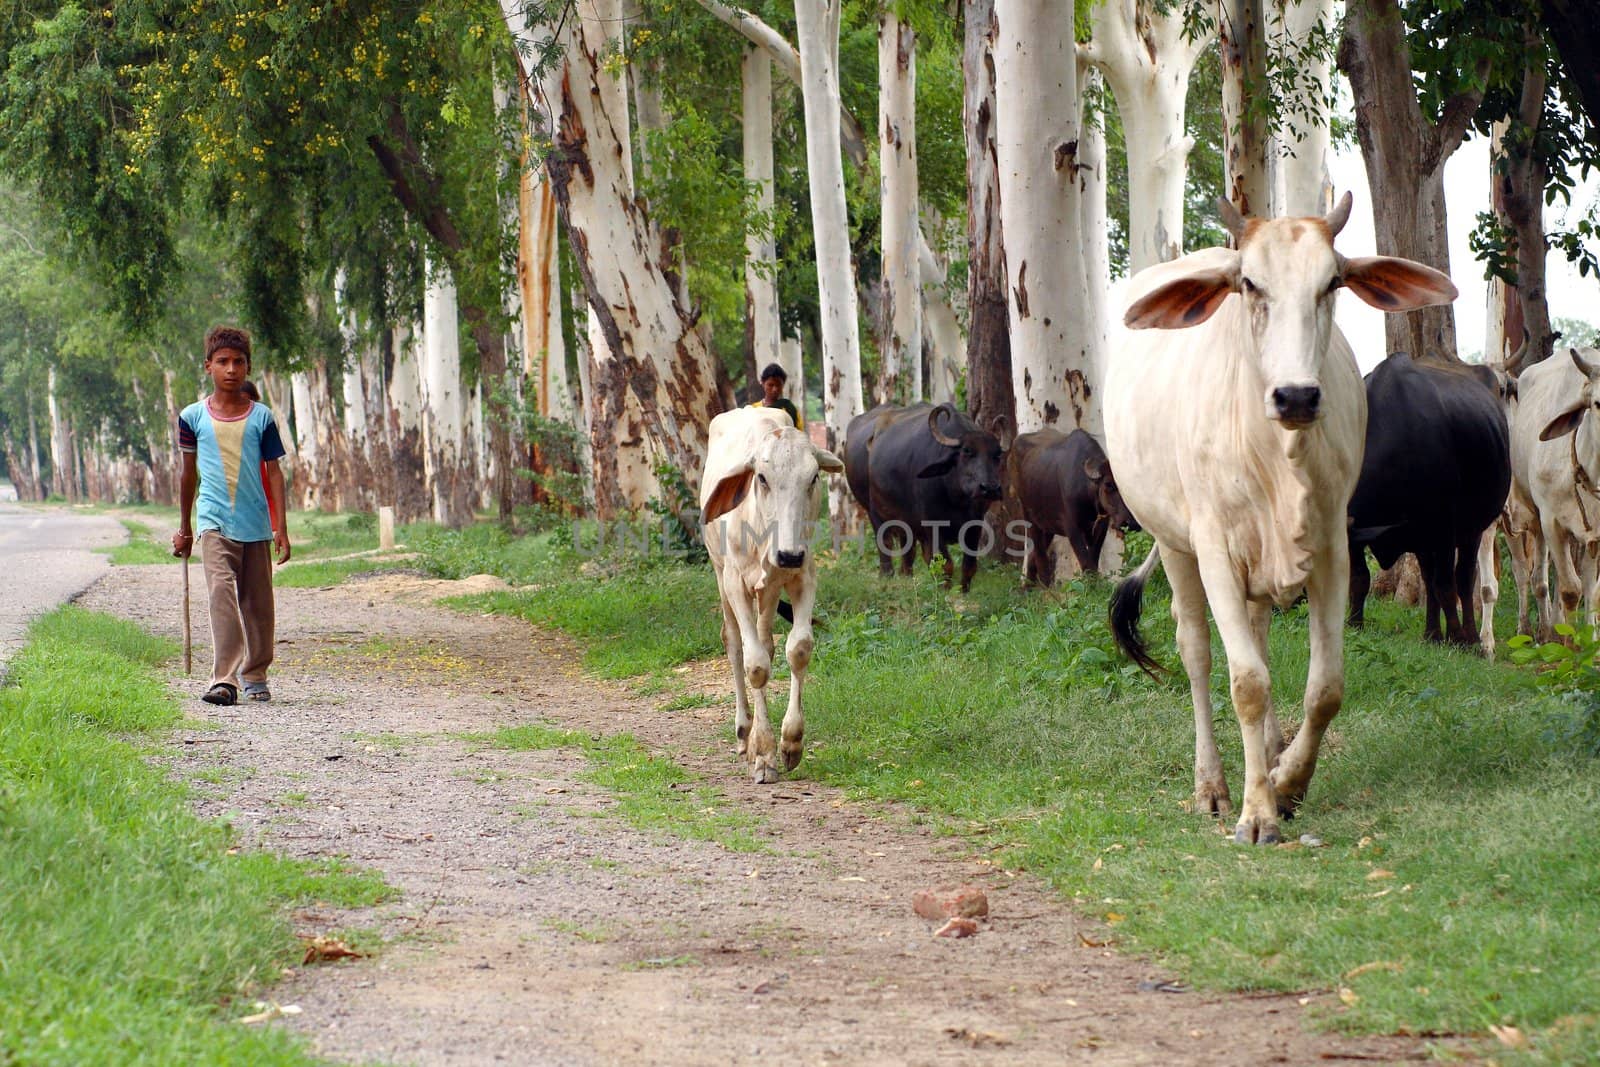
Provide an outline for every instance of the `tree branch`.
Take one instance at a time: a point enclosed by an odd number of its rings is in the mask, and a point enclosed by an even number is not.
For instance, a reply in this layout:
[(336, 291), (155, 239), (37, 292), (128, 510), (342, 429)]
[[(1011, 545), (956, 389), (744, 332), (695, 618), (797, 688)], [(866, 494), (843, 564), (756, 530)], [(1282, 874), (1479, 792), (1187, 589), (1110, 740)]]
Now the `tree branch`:
[[(698, 0), (701, 6), (720, 21), (742, 35), (752, 44), (766, 52), (792, 82), (803, 89), (801, 61), (797, 49), (777, 30), (753, 14), (718, 0)], [(859, 168), (865, 165), (867, 158), (865, 138), (862, 127), (841, 101), (841, 145), (853, 164)]]
[(1475, 69), (1475, 87), (1450, 98), (1442, 108), (1439, 121), (1435, 124), (1432, 142), (1425, 150), (1424, 165), (1428, 173), (1440, 166), (1461, 144), (1484, 97), (1489, 69), (1489, 60), (1482, 59)]

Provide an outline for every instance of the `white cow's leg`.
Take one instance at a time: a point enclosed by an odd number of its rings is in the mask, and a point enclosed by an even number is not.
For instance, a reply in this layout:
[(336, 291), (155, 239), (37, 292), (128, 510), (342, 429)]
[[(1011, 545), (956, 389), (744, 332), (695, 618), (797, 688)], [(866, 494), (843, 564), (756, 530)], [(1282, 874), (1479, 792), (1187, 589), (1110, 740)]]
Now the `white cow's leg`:
[(1241, 731), (1245, 766), (1245, 785), (1240, 817), (1235, 829), (1235, 839), (1243, 843), (1273, 843), (1279, 840), (1277, 804), (1269, 778), (1265, 720), (1269, 700), (1270, 682), (1266, 664), (1260, 656), (1249, 609), (1236, 570), (1224, 550), (1198, 546), (1201, 572), (1212, 613), (1225, 648), (1229, 670), (1231, 694)]
[(745, 677), (753, 691), (754, 705), (747, 751), (753, 763), (752, 777), (757, 783), (768, 784), (776, 781), (778, 776), (774, 758), (776, 746), (769, 716), (766, 689), (771, 670), (771, 660), (757, 622), (758, 605), (741, 589), (733, 596), (726, 598), (736, 621), (743, 647)]
[[(1572, 616), (1577, 609), (1581, 600), (1581, 581), (1574, 562), (1573, 538), (1552, 519), (1545, 519), (1544, 530), (1547, 551), (1553, 562), (1556, 578), (1555, 588), (1560, 602), (1559, 613), (1552, 602), (1547, 622), (1542, 622), (1542, 629), (1553, 627), (1557, 621), (1571, 623), (1575, 621)], [(1554, 640), (1554, 632), (1551, 628), (1547, 640)], [(1552, 599), (1547, 593), (1546, 601), (1550, 603)]]
[(1538, 539), (1531, 530), (1513, 530), (1508, 519), (1502, 517), (1501, 524), (1505, 535), (1518, 602), (1517, 613), (1517, 633), (1532, 635), (1531, 621), (1529, 613), (1530, 593), (1533, 584), (1535, 564), (1542, 563), (1542, 558), (1535, 548)]
[(1163, 547), (1161, 561), (1166, 571), (1172, 591), (1172, 612), (1177, 628), (1178, 647), (1190, 685), (1195, 724), (1195, 780), (1194, 809), (1199, 812), (1225, 817), (1231, 810), (1231, 801), (1213, 730), (1213, 710), (1209, 686), (1212, 661), (1210, 629), (1206, 619), (1206, 597), (1197, 562), (1193, 556)]
[(735, 724), (737, 743), (737, 753), (742, 756), (747, 753), (751, 719), (744, 667), (743, 646), (737, 619), (731, 609), (727, 595), (723, 593), (721, 597), (722, 617), (722, 631), (725, 649), (733, 675), (736, 701)]
[(1486, 658), (1493, 660), (1495, 648), (1494, 623), (1494, 611), (1499, 595), (1499, 583), (1496, 571), (1496, 537), (1498, 522), (1489, 526), (1480, 539), (1477, 564), (1477, 581), (1479, 620), (1479, 638)]
[(786, 642), (786, 656), (791, 672), (789, 703), (782, 724), (780, 751), (785, 770), (793, 770), (802, 758), (805, 723), (802, 705), (802, 692), (814, 645), (812, 621), (816, 580), (813, 570), (791, 586), (793, 624)]
[[(1270, 674), (1269, 634), (1271, 617), (1271, 605), (1267, 603), (1252, 603), (1248, 604), (1252, 630), (1262, 663), (1266, 665)], [(1276, 766), (1284, 746), (1282, 731), (1276, 714), (1273, 699), (1269, 689), (1266, 699), (1266, 707), (1263, 724), (1269, 768)]]
[(1343, 644), (1349, 560), (1344, 551), (1331, 551), (1316, 558), (1307, 583), (1310, 620), (1310, 663), (1304, 703), (1304, 721), (1292, 744), (1282, 756), (1272, 776), (1280, 813), (1289, 818), (1302, 802), (1315, 769), (1321, 742), (1328, 726), (1341, 707), (1344, 687)]

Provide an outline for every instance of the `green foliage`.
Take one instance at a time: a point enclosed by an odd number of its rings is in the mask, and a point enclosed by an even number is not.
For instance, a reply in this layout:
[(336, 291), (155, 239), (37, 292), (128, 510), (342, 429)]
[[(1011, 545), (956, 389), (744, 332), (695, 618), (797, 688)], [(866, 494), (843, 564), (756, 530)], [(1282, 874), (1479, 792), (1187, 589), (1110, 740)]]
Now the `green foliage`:
[(1576, 628), (1567, 623), (1557, 623), (1553, 630), (1568, 643), (1556, 642), (1536, 643), (1528, 635), (1516, 635), (1507, 642), (1512, 662), (1538, 667), (1538, 684), (1562, 696), (1564, 707), (1552, 716), (1547, 737), (1560, 748), (1568, 748), (1588, 758), (1600, 758), (1600, 632), (1591, 627)]
[(646, 509), (660, 521), (665, 546), (672, 555), (688, 563), (705, 562), (708, 558), (699, 529), (690, 524), (691, 517), (699, 516), (697, 495), (679, 468), (662, 459), (655, 466), (654, 471), (661, 494), (647, 501)]
[(228, 855), (236, 841), (227, 826), (195, 819), (180, 787), (144, 761), (125, 735), (152, 735), (177, 723), (180, 714), (155, 672), (174, 652), (172, 644), (109, 617), (67, 607), (35, 623), (27, 649), (13, 662), (13, 687), (0, 690), (0, 867), (0, 924), (6, 929), (6, 966), (0, 969), (0, 1060), (37, 1064), (223, 1062), (298, 1064), (313, 1062), (297, 1040), (280, 1031), (241, 1028), (228, 1020), (249, 1012), (252, 995), (300, 955), (286, 918), (287, 905), (322, 901), (344, 906), (372, 905), (390, 893), (380, 880), (333, 863), (307, 863), (257, 851)]

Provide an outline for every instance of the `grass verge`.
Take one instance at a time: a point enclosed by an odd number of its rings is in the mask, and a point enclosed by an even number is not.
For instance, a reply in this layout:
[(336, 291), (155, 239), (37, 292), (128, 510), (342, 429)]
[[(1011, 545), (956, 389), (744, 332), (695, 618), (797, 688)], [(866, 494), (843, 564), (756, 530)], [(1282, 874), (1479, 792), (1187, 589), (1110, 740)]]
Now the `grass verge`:
[[(969, 596), (947, 594), (922, 570), (910, 580), (880, 580), (870, 561), (851, 554), (822, 566), (817, 657), (807, 698), (808, 756), (799, 773), (869, 796), (908, 802), (1042, 876), (1110, 925), (1123, 945), (1155, 955), (1204, 988), (1342, 991), (1323, 1024), (1357, 1032), (1480, 1033), (1510, 1025), (1527, 1037), (1529, 1062), (1572, 1062), (1572, 1049), (1600, 1049), (1600, 906), (1600, 764), (1568, 741), (1570, 709), (1537, 690), (1528, 671), (1422, 643), (1419, 612), (1386, 602), (1369, 605), (1367, 630), (1347, 637), (1347, 695), (1301, 818), (1284, 829), (1313, 834), (1326, 845), (1249, 849), (1230, 845), (1215, 823), (1183, 810), (1192, 787), (1192, 721), (1186, 684), (1147, 680), (1116, 654), (1104, 622), (1109, 585), (1082, 580), (1054, 593), (1017, 593), (1015, 571), (984, 567)], [(637, 675), (721, 651), (715, 587), (709, 568), (582, 559), (555, 535), (517, 540), (469, 530), (424, 549), (424, 564), (444, 575), (457, 565), (500, 573), (528, 588), (469, 600), (471, 608), (518, 615), (585, 640), (589, 670), (610, 677)], [(1287, 721), (1297, 719), (1309, 641), (1303, 607), (1279, 614), (1273, 629), (1274, 696)], [(1213, 676), (1218, 738), (1238, 796), (1242, 761), (1220, 653)], [(1148, 596), (1144, 623), (1157, 654), (1177, 666), (1166, 593), (1158, 581)], [(1510, 632), (1513, 597), (1505, 596), (1499, 632)]]
[(182, 788), (145, 763), (127, 738), (149, 737), (179, 722), (179, 713), (154, 670), (173, 655), (173, 645), (116, 619), (68, 607), (38, 621), (11, 669), (12, 686), (0, 691), (0, 919), (5, 935), (0, 968), (0, 1061), (36, 1064), (228, 1062), (297, 1065), (316, 1062), (291, 1035), (228, 1022), (250, 1011), (247, 1000), (302, 953), (286, 921), (286, 906), (316, 901), (342, 907), (374, 904), (390, 894), (380, 878), (333, 861), (306, 863), (263, 852), (229, 854), (234, 838), (227, 826), (201, 821), (191, 813)]
[(622, 734), (596, 736), (577, 731), (563, 730), (543, 724), (527, 724), (484, 733), (463, 734), (461, 739), (478, 746), (503, 750), (580, 749), (589, 760), (591, 768), (580, 777), (600, 787), (616, 800), (616, 814), (638, 829), (695, 840), (713, 841), (734, 852), (768, 851), (766, 843), (750, 833), (750, 818), (720, 810), (720, 792), (697, 782), (692, 775), (670, 759), (649, 753), (632, 735)]

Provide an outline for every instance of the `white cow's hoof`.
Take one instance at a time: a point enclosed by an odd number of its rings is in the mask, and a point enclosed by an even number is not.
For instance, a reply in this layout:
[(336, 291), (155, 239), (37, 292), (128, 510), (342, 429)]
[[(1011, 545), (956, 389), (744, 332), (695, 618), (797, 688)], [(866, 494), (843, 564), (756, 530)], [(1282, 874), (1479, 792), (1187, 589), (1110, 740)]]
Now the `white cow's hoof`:
[(1258, 816), (1241, 818), (1236, 827), (1234, 837), (1235, 843), (1266, 845), (1277, 844), (1282, 840), (1276, 819)]
[(1196, 783), (1193, 805), (1193, 810), (1197, 813), (1208, 815), (1218, 818), (1225, 818), (1231, 811), (1231, 798), (1225, 781), (1219, 778), (1215, 781)]
[(779, 780), (779, 773), (776, 768), (769, 763), (763, 762), (757, 762), (753, 770), (752, 780), (754, 784), (763, 785), (776, 784)]
[(783, 761), (785, 771), (793, 771), (801, 761), (804, 748), (800, 742), (790, 742), (786, 740), (780, 744), (780, 751)]

